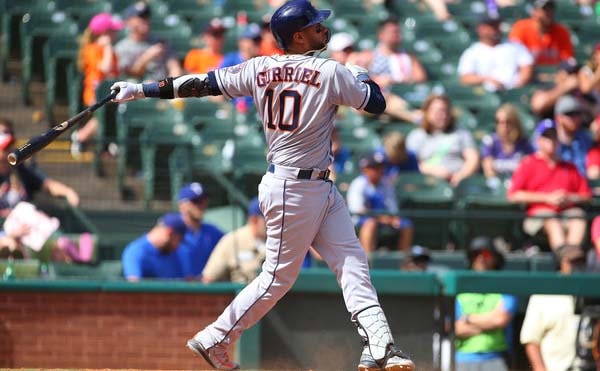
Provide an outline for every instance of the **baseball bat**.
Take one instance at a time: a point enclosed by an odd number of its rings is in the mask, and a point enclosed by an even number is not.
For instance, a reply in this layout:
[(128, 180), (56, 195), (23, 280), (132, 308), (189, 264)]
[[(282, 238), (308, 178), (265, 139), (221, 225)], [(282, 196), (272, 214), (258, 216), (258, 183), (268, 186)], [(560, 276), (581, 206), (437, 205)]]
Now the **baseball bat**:
[(88, 118), (93, 112), (114, 98), (118, 93), (119, 89), (114, 90), (108, 95), (62, 123), (55, 126), (49, 130), (39, 135), (32, 138), (19, 148), (10, 153), (7, 157), (7, 160), (10, 165), (15, 166), (21, 163), (44, 148), (53, 141), (60, 135), (70, 128), (79, 123), (84, 119)]

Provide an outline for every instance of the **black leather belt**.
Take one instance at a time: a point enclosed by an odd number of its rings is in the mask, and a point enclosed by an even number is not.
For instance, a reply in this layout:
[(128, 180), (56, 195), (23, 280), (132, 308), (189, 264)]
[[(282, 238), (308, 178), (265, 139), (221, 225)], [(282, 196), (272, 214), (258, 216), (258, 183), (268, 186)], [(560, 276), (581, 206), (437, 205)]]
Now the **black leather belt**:
[[(296, 179), (301, 180), (312, 180), (310, 179), (319, 180), (328, 180), (330, 173), (330, 169), (320, 171), (315, 177), (313, 177), (314, 169), (297, 169)], [(268, 172), (276, 173), (276, 165), (270, 164), (268, 168)]]

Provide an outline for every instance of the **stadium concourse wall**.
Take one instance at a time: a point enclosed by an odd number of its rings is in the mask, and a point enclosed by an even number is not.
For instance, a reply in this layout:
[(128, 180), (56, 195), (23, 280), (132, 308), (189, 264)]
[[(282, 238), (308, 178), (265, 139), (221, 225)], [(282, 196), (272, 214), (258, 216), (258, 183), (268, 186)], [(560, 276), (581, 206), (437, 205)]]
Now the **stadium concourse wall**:
[[(133, 283), (117, 280), (102, 281), (18, 279), (0, 282), (0, 368), (108, 368), (131, 369), (197, 369), (208, 368), (205, 362), (185, 348), (185, 340), (216, 318), (243, 286), (225, 283), (207, 285), (185, 282), (146, 281)], [(354, 370), (361, 348), (360, 341), (346, 311), (335, 277), (325, 269), (314, 268), (302, 272), (293, 288), (262, 321), (246, 332), (232, 350), (245, 369), (292, 370)], [(570, 294), (581, 296), (600, 296), (598, 288), (599, 275), (575, 275), (564, 277), (552, 272), (497, 272), (476, 274), (466, 271), (447, 271), (439, 274), (373, 270), (372, 277), (396, 339), (405, 351), (411, 354), (421, 370), (437, 370), (440, 362), (438, 334), (451, 339), (453, 335), (444, 333), (438, 318), (451, 317), (454, 297), (461, 292), (503, 292), (527, 296), (533, 293)]]

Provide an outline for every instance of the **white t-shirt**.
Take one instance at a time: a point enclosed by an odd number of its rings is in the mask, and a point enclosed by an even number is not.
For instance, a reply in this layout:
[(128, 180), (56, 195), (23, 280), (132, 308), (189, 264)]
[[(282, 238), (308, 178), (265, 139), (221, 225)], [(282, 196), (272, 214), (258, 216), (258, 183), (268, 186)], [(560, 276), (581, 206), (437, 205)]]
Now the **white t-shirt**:
[[(510, 89), (514, 87), (518, 80), (519, 72), (519, 68), (534, 64), (533, 55), (521, 44), (513, 42), (503, 42), (493, 46), (489, 46), (480, 42), (476, 42), (464, 51), (459, 60), (457, 71), (459, 75), (470, 74), (475, 74), (481, 76), (491, 76), (501, 82), (502, 82), (506, 89)], [(485, 85), (486, 89), (493, 91), (494, 87)]]
[(571, 365), (575, 357), (575, 344), (579, 318), (575, 313), (575, 298), (568, 295), (532, 295), (529, 300), (520, 334), (520, 340), (521, 344), (534, 343), (539, 344), (542, 357), (547, 371), (566, 371)]

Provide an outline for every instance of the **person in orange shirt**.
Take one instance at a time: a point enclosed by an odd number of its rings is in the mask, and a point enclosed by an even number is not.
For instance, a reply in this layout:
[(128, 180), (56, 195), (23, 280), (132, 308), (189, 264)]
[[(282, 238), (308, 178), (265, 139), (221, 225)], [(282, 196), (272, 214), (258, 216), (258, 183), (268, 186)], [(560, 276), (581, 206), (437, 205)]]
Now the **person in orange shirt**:
[(556, 7), (555, 0), (532, 0), (533, 9), (530, 18), (520, 20), (514, 23), (509, 35), (510, 41), (518, 42), (526, 46), (534, 56), (535, 60), (535, 65), (557, 65), (562, 61), (574, 57), (574, 50), (568, 29), (561, 24), (557, 23), (554, 18)]
[[(117, 56), (113, 48), (113, 44), (116, 39), (118, 31), (122, 29), (123, 24), (109, 13), (100, 13), (92, 17), (87, 28), (84, 32), (80, 40), (80, 46), (78, 60), (78, 68), (84, 74), (83, 89), (83, 103), (86, 107), (92, 105), (96, 100), (96, 95), (95, 91), (100, 82), (108, 78), (116, 78), (119, 73), (118, 69)], [(98, 123), (96, 118), (92, 117), (85, 126), (73, 132), (71, 136), (72, 143), (71, 148), (72, 155), (76, 157), (80, 154), (81, 150), (82, 144), (87, 142), (95, 135)]]
[(213, 18), (205, 28), (202, 37), (204, 48), (191, 49), (187, 54), (184, 60), (184, 69), (190, 73), (205, 73), (219, 67), (223, 59), (223, 54), (222, 50), (224, 44), (226, 29), (222, 23), (218, 18)]
[(259, 47), (259, 55), (264, 56), (278, 55), (282, 55), (283, 51), (279, 48), (270, 28), (270, 15), (266, 15), (268, 16), (263, 17), (261, 24), (261, 41)]

